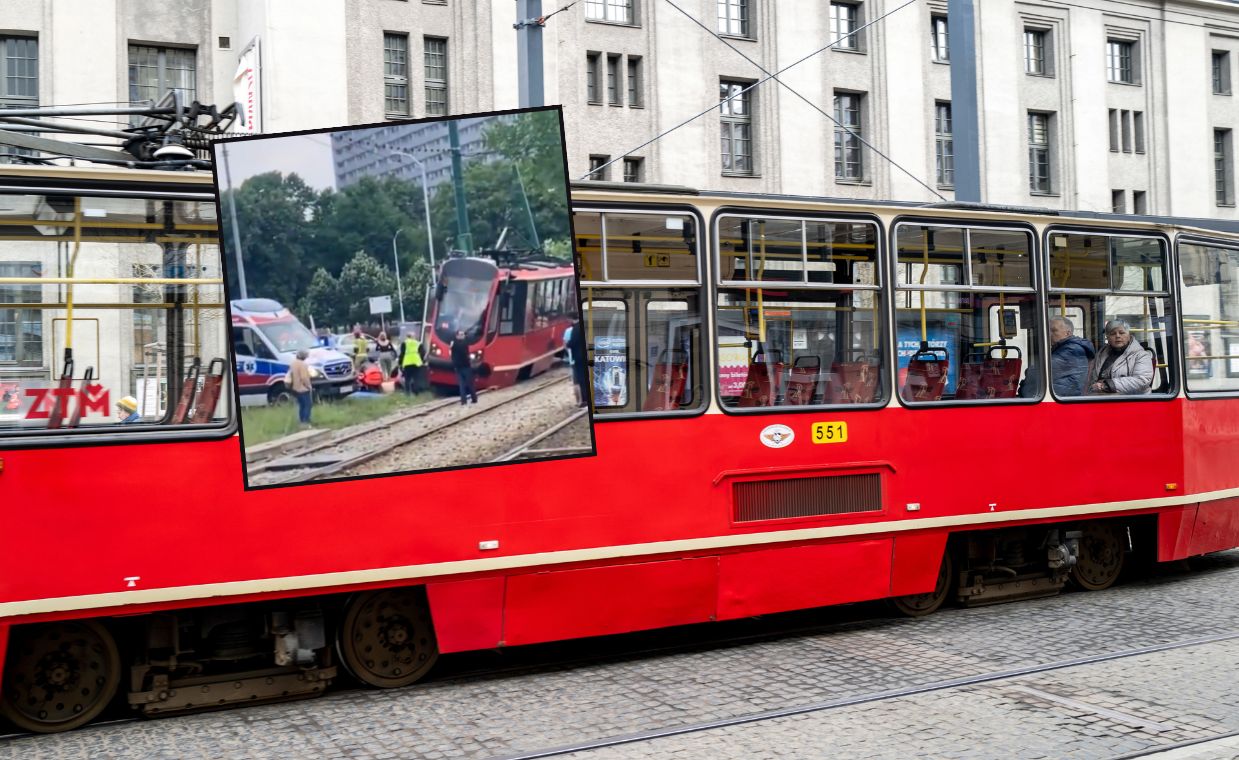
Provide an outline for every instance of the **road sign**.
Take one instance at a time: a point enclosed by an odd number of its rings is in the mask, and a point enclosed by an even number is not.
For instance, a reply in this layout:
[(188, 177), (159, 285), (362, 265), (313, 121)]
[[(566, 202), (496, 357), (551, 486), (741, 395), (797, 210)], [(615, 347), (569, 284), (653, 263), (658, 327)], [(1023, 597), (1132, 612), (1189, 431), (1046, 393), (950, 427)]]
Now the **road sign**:
[(370, 313), (373, 315), (391, 313), (392, 309), (392, 303), (391, 296), (369, 297)]

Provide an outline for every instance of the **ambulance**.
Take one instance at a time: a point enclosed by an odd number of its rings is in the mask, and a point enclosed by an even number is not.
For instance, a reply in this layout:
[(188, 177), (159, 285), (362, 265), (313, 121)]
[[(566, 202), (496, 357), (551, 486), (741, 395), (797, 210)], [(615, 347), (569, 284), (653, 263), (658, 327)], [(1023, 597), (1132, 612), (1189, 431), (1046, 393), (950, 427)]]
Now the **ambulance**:
[(306, 348), (315, 395), (320, 398), (341, 397), (353, 392), (355, 380), (353, 362), (348, 356), (332, 348), (322, 346), (312, 333), (283, 305), (271, 299), (253, 298), (231, 301), (231, 324), (238, 389), (243, 407), (291, 400), (291, 392), (286, 385), (285, 376), (298, 351)]

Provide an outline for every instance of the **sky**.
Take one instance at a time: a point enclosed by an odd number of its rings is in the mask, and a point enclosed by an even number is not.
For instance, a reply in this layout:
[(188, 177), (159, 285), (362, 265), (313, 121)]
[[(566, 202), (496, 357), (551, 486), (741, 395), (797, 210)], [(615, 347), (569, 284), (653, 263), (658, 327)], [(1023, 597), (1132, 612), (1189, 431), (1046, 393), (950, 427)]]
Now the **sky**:
[[(272, 171), (278, 171), (284, 174), (296, 173), (310, 186), (317, 189), (335, 188), (335, 181), (329, 135), (324, 133), (314, 134), (266, 137), (235, 142), (221, 143), (219, 148), (226, 151), (232, 183), (239, 186), (249, 177)], [(222, 186), (225, 182), (225, 174), (221, 170), (219, 177)]]

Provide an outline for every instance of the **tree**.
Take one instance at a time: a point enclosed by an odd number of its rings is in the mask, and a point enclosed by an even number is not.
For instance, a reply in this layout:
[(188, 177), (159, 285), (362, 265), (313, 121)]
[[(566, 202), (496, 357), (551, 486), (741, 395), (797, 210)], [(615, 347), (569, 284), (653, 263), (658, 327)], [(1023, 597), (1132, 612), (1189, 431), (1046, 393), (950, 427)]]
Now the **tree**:
[(298, 304), (298, 315), (304, 319), (313, 317), (317, 324), (334, 327), (347, 323), (347, 318), (344, 311), (340, 306), (339, 282), (324, 267), (319, 267), (315, 272), (307, 288), (306, 293)]
[(358, 251), (354, 256), (342, 269), (338, 280), (337, 303), (345, 322), (366, 324), (374, 320), (369, 308), (369, 298), (386, 295), (392, 296), (394, 303), (396, 294), (395, 279), (391, 271), (374, 258), (363, 251)]
[(518, 115), (508, 121), (496, 121), (488, 127), (485, 138), (487, 146), (512, 164), (508, 171), (511, 183), (516, 186), (514, 194), (517, 209), (521, 214), (524, 236), (531, 237), (521, 195), (521, 185), (532, 212), (540, 240), (569, 238), (569, 203), (566, 182), (566, 161), (561, 136), (559, 113), (552, 110)]
[(283, 175), (277, 171), (248, 178), (234, 193), (238, 219), (231, 218), (227, 191), (223, 198), (224, 243), (230, 292), (239, 296), (239, 281), (234, 267), (235, 253), (232, 249), (232, 224), (237, 222), (247, 283), (248, 294), (252, 297), (272, 298), (286, 304), (296, 304), (302, 296), (308, 281), (303, 277), (289, 276), (302, 268), (312, 240), (311, 231), (306, 222), (317, 201), (317, 193), (295, 174)]

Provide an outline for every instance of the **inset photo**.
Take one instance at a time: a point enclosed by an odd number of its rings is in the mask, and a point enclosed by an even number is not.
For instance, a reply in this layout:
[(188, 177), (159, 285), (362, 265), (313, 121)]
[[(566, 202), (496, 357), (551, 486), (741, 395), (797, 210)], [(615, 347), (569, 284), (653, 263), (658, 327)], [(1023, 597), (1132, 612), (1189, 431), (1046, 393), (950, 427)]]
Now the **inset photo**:
[(224, 140), (214, 143), (235, 380), (247, 489), (594, 454), (585, 342), (574, 262), (560, 109), (552, 108)]

